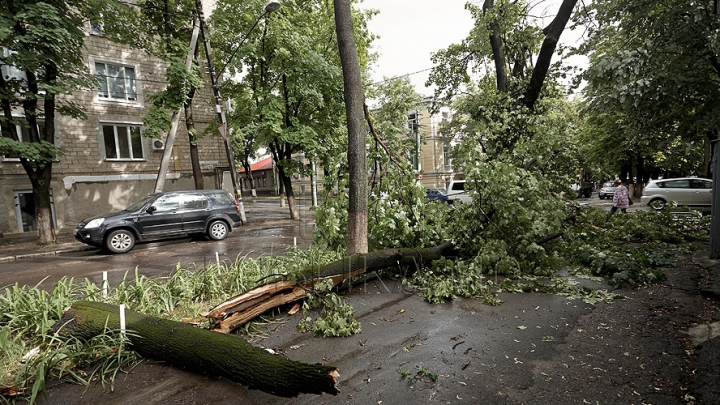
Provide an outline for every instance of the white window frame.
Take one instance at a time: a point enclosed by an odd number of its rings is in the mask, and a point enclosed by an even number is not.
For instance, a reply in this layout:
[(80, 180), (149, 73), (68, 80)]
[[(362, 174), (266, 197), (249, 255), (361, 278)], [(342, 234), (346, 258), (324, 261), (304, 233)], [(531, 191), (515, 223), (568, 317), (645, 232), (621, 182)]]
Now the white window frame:
[[(142, 102), (142, 98), (140, 82), (141, 80), (139, 69), (139, 65), (125, 62), (108, 58), (94, 57), (90, 57), (89, 60), (91, 73), (99, 77), (101, 74), (105, 81), (107, 95), (101, 95), (101, 89), (99, 83), (95, 90), (94, 101), (97, 103), (102, 103), (123, 104), (140, 106)], [(123, 76), (125, 88), (132, 87), (134, 80), (134, 97), (125, 90), (125, 97), (113, 97), (110, 89), (111, 85), (110, 81), (111, 77), (106, 74), (98, 73), (97, 64), (103, 64), (106, 72), (109, 69), (107, 65), (115, 66), (123, 68)], [(133, 69), (134, 79), (129, 78), (124, 74), (127, 68)]]
[[(104, 161), (113, 162), (140, 161), (146, 161), (147, 150), (145, 138), (142, 134), (143, 130), (141, 123), (127, 122), (101, 122), (99, 124), (99, 138), (101, 147), (101, 151)], [(107, 146), (105, 140), (105, 127), (112, 127), (113, 131), (116, 157), (107, 157)], [(135, 157), (132, 142), (132, 132), (129, 128), (136, 127), (140, 132), (140, 146), (143, 157)], [(118, 132), (119, 127), (127, 128), (127, 141), (129, 157), (120, 157), (122, 154), (120, 148), (119, 138), (123, 135)]]

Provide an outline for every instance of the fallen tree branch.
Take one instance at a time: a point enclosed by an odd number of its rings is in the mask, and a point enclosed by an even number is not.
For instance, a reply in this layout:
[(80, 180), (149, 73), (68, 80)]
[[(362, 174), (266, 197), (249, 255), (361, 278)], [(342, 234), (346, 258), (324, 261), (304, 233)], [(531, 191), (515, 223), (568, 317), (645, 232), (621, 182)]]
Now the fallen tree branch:
[[(303, 393), (321, 394), (326, 392), (335, 395), (340, 392), (335, 384), (339, 375), (336, 367), (317, 364), (308, 364), (270, 353), (249, 343), (242, 337), (217, 333), (182, 323), (145, 315), (126, 309), (126, 321), (127, 337), (133, 349), (145, 357), (166, 362), (177, 367), (194, 372), (224, 377), (249, 387), (283, 397), (293, 397)], [(120, 330), (119, 307), (105, 303), (81, 301), (74, 303), (64, 314), (62, 319), (52, 328), (61, 335), (87, 339), (103, 334), (108, 330)]]
[(439, 258), (456, 255), (453, 244), (448, 242), (435, 247), (423, 249), (392, 249), (347, 257), (325, 265), (308, 267), (297, 273), (290, 275), (295, 281), (284, 280), (260, 286), (225, 301), (209, 311), (206, 317), (214, 319), (214, 330), (225, 333), (229, 333), (256, 317), (269, 310), (304, 298), (308, 291), (312, 290), (315, 284), (330, 280), (335, 287), (350, 278), (364, 273), (397, 266), (428, 263)]

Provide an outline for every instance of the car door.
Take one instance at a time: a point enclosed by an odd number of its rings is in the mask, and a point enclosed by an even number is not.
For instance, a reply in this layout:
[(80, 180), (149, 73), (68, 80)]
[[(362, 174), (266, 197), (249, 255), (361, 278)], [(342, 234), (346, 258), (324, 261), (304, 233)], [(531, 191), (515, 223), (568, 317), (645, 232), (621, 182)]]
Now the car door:
[(183, 233), (182, 215), (180, 211), (182, 200), (182, 196), (178, 194), (170, 194), (161, 196), (148, 207), (143, 215), (139, 216), (137, 221), (142, 234), (144, 238), (166, 236)]
[(201, 233), (205, 231), (205, 224), (210, 213), (208, 200), (206, 196), (200, 193), (188, 193), (183, 196), (183, 207), (182, 212), (183, 232), (188, 233)]
[(707, 206), (711, 205), (712, 189), (712, 181), (705, 179), (690, 179), (690, 202), (688, 202), (688, 205), (700, 205)]
[(690, 188), (690, 181), (687, 179), (675, 179), (662, 182), (663, 187), (661, 193), (667, 195), (666, 201), (675, 201), (679, 205), (686, 205), (692, 200), (691, 196), (692, 192)]

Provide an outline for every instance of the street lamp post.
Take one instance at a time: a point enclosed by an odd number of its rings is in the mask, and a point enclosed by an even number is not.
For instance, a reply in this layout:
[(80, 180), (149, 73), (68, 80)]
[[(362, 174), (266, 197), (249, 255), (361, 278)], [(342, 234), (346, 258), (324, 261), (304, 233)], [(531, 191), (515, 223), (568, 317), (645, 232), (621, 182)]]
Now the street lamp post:
[(235, 158), (228, 129), (219, 86), (218, 78), (232, 59), (237, 51), (244, 42), (263, 16), (280, 8), (281, 4), (276, 0), (271, 0), (267, 2), (264, 8), (264, 12), (257, 18), (254, 24), (235, 49), (219, 73), (216, 73), (215, 66), (213, 61), (210, 40), (202, 6), (202, 0), (196, 0), (196, 7), (200, 24), (200, 28), (203, 38), (210, 77), (216, 104), (215, 107), (220, 123), (218, 129), (223, 139), (225, 145), (226, 153), (231, 174), (232, 183), (235, 196), (239, 204), (241, 217), (243, 224), (246, 220), (245, 212), (240, 188), (238, 184), (237, 174), (237, 170), (235, 166)]

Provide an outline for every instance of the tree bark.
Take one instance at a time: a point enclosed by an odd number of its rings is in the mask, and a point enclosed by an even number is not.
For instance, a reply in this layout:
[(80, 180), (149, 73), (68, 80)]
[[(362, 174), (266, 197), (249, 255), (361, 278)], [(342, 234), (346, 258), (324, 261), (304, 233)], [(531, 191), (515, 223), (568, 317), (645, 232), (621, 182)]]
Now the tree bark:
[[(499, 25), (495, 20), (491, 25), (490, 41), (496, 72), (496, 80), (498, 93), (507, 93), (507, 66), (505, 56), (503, 49), (503, 45), (499, 29)], [(494, 0), (486, 0), (483, 5), (483, 11), (486, 12), (494, 7)]]
[(563, 0), (557, 15), (548, 28), (546, 36), (542, 44), (540, 52), (528, 86), (521, 101), (523, 105), (532, 110), (540, 94), (556, 48), (559, 39), (571, 16), (577, 0)]
[[(186, 324), (145, 315), (126, 309), (126, 336), (133, 350), (145, 357), (164, 361), (174, 366), (194, 372), (224, 377), (249, 387), (283, 397), (293, 397), (303, 393), (320, 394), (324, 393), (337, 394), (336, 379), (339, 375), (336, 367), (317, 364), (308, 364), (270, 353), (249, 343), (239, 336), (216, 333)], [(96, 302), (79, 301), (74, 304), (52, 328), (62, 336), (89, 339), (110, 330), (120, 330), (119, 308), (113, 305)]]
[(214, 327), (218, 332), (229, 333), (256, 317), (269, 310), (302, 299), (318, 283), (331, 279), (333, 287), (338, 285), (350, 278), (364, 273), (392, 267), (428, 263), (441, 257), (456, 256), (454, 246), (448, 242), (435, 247), (424, 249), (393, 249), (347, 257), (323, 266), (308, 267), (295, 274), (290, 275), (293, 280), (284, 280), (260, 286), (223, 302), (211, 310), (206, 316), (215, 320)]
[(368, 221), (368, 206), (366, 148), (363, 106), (364, 100), (359, 63), (354, 35), (351, 4), (351, 0), (334, 0), (336, 30), (344, 81), (344, 97), (348, 129), (349, 196), (348, 215), (347, 255), (368, 253), (367, 229)]

